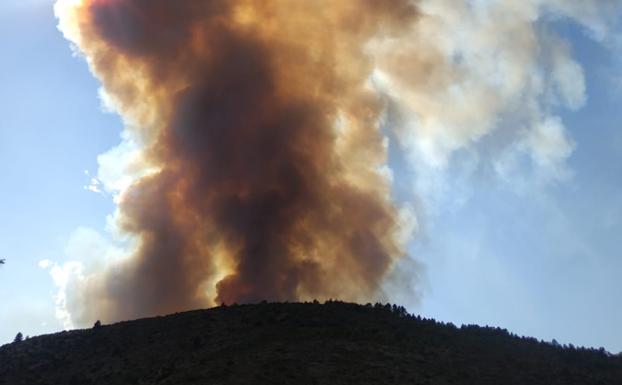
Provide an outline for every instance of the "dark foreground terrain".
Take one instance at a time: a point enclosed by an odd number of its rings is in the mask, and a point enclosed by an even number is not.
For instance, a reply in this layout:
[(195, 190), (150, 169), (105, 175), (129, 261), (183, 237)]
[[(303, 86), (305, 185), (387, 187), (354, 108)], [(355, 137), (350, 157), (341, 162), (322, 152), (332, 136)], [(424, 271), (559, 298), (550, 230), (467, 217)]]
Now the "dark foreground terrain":
[(335, 302), (323, 304), (265, 304), (221, 307), (123, 323), (37, 337), (0, 347), (0, 384), (20, 385), (159, 384), (433, 384), (555, 385), (622, 384), (622, 358), (602, 351), (570, 348), (509, 335), (505, 330), (472, 326), (457, 327), (408, 315), (403, 308), (388, 305), (364, 306)]

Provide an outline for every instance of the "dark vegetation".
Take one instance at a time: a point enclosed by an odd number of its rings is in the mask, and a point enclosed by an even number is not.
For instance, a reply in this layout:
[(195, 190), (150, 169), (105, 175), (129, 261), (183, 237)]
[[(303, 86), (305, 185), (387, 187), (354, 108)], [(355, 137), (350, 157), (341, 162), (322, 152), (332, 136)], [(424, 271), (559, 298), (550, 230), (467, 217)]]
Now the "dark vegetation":
[(511, 335), (504, 329), (474, 326), (457, 327), (407, 314), (403, 307), (376, 304), (364, 306), (331, 301), (325, 304), (313, 303), (268, 304), (229, 306), (115, 324), (31, 338), (0, 347), (0, 384), (21, 385), (64, 384), (73, 385), (106, 384), (361, 384), (474, 384), (618, 385), (622, 384), (622, 358), (600, 350), (569, 347)]

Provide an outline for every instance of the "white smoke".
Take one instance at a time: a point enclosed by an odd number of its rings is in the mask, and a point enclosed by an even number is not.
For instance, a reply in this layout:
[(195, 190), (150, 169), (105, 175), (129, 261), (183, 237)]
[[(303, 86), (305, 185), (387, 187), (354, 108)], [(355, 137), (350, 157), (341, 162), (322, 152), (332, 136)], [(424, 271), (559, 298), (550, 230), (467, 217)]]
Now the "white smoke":
[[(605, 41), (610, 33), (613, 11), (620, 3), (612, 1), (547, 1), (531, 0), (479, 1), (423, 0), (421, 6), (424, 16), (414, 25), (409, 35), (392, 41), (380, 40), (371, 46), (378, 60), (374, 83), (398, 106), (400, 123), (396, 127), (397, 137), (417, 175), (428, 177), (430, 173), (441, 172), (449, 166), (455, 153), (462, 150), (473, 150), (485, 138), (495, 134), (498, 159), (488, 159), (494, 163), (511, 153), (520, 153), (529, 157), (538, 173), (551, 180), (562, 180), (572, 174), (567, 170), (566, 161), (576, 147), (558, 114), (559, 109), (576, 110), (584, 105), (587, 98), (583, 68), (573, 57), (572, 48), (555, 30), (555, 23), (568, 22), (580, 24), (592, 38)], [(409, 76), (413, 70), (426, 75), (420, 77)]]
[[(370, 52), (375, 55), (377, 66), (373, 76), (373, 85), (388, 98), (393, 114), (388, 120), (406, 161), (411, 195), (418, 204), (417, 216), (423, 232), (418, 235), (426, 238), (427, 222), (433, 222), (441, 210), (452, 210), (467, 203), (477, 187), (474, 178), (481, 176), (502, 182), (520, 194), (568, 180), (573, 174), (567, 162), (577, 147), (561, 116), (566, 111), (575, 111), (583, 107), (588, 99), (584, 68), (574, 57), (572, 44), (559, 31), (564, 24), (571, 24), (583, 30), (587, 37), (609, 49), (614, 49), (617, 43), (614, 31), (622, 9), (621, 1), (557, 0), (553, 1), (537, 0), (424, 0), (420, 3), (423, 15), (407, 36), (390, 40), (380, 38), (370, 44)], [(397, 292), (392, 296), (403, 300), (408, 298)], [(415, 77), (412, 72), (425, 75)]]

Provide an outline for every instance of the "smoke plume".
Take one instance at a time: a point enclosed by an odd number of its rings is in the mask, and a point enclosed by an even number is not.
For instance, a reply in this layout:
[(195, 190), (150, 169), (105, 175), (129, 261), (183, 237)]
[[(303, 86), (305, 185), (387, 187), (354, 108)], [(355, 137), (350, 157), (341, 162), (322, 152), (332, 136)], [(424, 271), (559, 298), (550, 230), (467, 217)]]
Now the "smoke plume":
[[(54, 269), (60, 292), (57, 300), (68, 326), (166, 313), (220, 303), (335, 298), (365, 302), (382, 297), (382, 288), (421, 274), (399, 269), (413, 264), (405, 257), (408, 239), (421, 218), (448, 202), (442, 195), (463, 195), (457, 183), (481, 169), (517, 185), (519, 180), (560, 181), (573, 176), (565, 162), (576, 146), (559, 115), (562, 109), (578, 110), (587, 99), (583, 67), (573, 59), (572, 48), (554, 27), (560, 19), (582, 26), (592, 40), (607, 44), (613, 17), (620, 8), (618, 0), (509, 0), (505, 1), (405, 0), (384, 1), (368, 0), (58, 0), (55, 9), (60, 28), (102, 83), (101, 98), (105, 107), (122, 116), (125, 126), (121, 145), (100, 156), (97, 186), (113, 194), (118, 207), (110, 226), (123, 237), (123, 252), (115, 245), (89, 266), (70, 264)], [(400, 165), (388, 164), (389, 152), (399, 154)], [(401, 207), (391, 198), (408, 194)], [(409, 185), (405, 194), (393, 184)], [(526, 164), (532, 172), (523, 176)]]
[(384, 104), (368, 83), (374, 65), (364, 46), (377, 35), (400, 35), (418, 19), (415, 7), (409, 1), (253, 1), (83, 0), (56, 4), (63, 32), (77, 45), (102, 83), (106, 100), (125, 119), (127, 132), (140, 149), (134, 163), (138, 174), (118, 197), (118, 227), (135, 238), (135, 251), (84, 281), (73, 306), (83, 313), (74, 315), (79, 324), (97, 318), (115, 320), (176, 311), (220, 303), (340, 297), (352, 300), (371, 299), (395, 261), (406, 253), (399, 239), (398, 210), (390, 199), (389, 179), (383, 170), (387, 155), (386, 143), (378, 125)]

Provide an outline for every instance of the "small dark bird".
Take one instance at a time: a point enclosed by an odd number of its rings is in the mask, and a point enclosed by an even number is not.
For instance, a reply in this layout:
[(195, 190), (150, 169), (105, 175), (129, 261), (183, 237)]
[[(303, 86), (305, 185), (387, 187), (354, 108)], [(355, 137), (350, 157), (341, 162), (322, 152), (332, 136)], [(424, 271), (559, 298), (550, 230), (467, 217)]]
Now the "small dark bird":
[(0, 264), (5, 264), (5, 259), (0, 259)]

